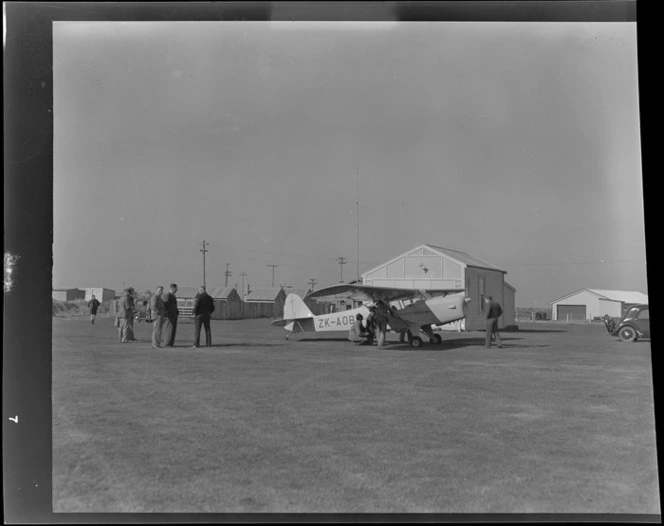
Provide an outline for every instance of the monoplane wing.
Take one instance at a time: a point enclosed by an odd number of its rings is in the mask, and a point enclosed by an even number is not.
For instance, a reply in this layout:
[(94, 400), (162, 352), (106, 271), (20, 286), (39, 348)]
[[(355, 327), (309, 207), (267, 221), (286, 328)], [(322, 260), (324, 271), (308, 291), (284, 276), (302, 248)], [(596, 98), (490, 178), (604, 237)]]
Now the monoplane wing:
[(465, 289), (434, 289), (422, 291), (418, 289), (412, 289), (392, 287), (383, 287), (353, 284), (339, 284), (317, 290), (312, 292), (307, 295), (307, 299), (312, 298), (344, 299), (349, 298), (357, 301), (376, 302), (381, 301), (388, 303), (399, 300), (405, 300), (420, 296), (424, 293), (436, 295), (444, 295), (450, 293), (456, 293), (463, 292)]

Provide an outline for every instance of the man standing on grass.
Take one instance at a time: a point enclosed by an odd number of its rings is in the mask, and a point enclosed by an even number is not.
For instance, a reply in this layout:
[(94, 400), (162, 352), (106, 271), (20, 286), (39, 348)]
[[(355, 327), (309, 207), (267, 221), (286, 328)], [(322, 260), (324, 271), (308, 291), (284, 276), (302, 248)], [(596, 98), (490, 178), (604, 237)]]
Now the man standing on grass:
[(88, 303), (88, 307), (90, 308), (90, 315), (91, 323), (94, 324), (95, 322), (97, 311), (100, 304), (100, 303), (93, 294), (91, 299)]
[(153, 319), (152, 344), (153, 349), (161, 347), (162, 329), (163, 329), (165, 310), (162, 298), (163, 290), (163, 286), (158, 286), (155, 293), (150, 297), (150, 306)]
[(485, 347), (491, 348), (492, 338), (495, 334), (495, 337), (498, 348), (502, 348), (502, 343), (499, 331), (498, 330), (498, 320), (502, 313), (502, 308), (498, 302), (494, 302), (492, 296), (488, 295), (486, 299), (487, 312), (486, 317), (485, 340)]
[(120, 324), (119, 331), (120, 338), (122, 343), (126, 343), (134, 340), (133, 327), (134, 308), (133, 289), (130, 288), (123, 291), (123, 297), (118, 302), (118, 316)]
[(214, 302), (212, 298), (208, 295), (204, 286), (199, 286), (199, 292), (195, 297), (193, 310), (195, 330), (195, 338), (193, 348), (197, 348), (200, 347), (200, 339), (201, 327), (204, 326), (206, 335), (206, 346), (211, 346), (211, 337), (210, 318), (215, 309)]
[(374, 322), (376, 329), (377, 344), (378, 348), (383, 348), (385, 343), (388, 321), (388, 313), (389, 307), (382, 302), (378, 302), (376, 306)]
[(177, 322), (179, 313), (176, 296), (177, 290), (177, 285), (173, 282), (170, 286), (170, 291), (163, 294), (162, 298), (165, 310), (165, 319), (164, 326), (166, 330), (165, 342), (164, 346), (173, 347), (175, 339), (177, 327)]

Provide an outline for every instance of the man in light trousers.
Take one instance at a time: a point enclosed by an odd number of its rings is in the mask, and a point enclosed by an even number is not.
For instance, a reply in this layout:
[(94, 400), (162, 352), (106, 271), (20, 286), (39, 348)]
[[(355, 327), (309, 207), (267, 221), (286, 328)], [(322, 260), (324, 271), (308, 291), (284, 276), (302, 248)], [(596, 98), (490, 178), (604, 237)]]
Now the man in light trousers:
[(163, 290), (163, 286), (158, 286), (155, 293), (151, 296), (150, 301), (151, 312), (153, 317), (152, 346), (153, 348), (157, 348), (161, 347), (162, 329), (163, 329), (165, 310), (162, 298)]

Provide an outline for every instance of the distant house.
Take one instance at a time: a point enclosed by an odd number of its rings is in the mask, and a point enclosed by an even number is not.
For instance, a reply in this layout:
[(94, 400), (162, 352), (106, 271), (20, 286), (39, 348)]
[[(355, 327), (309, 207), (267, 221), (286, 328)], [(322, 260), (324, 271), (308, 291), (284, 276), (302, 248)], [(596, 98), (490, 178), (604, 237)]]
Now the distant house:
[[(243, 305), (242, 300), (235, 288), (229, 287), (207, 287), (206, 291), (213, 299), (215, 306), (215, 310), (212, 315), (212, 319), (242, 319)], [(178, 303), (178, 308), (180, 312), (180, 317), (185, 318), (193, 316), (194, 297), (199, 293), (199, 287), (190, 287), (184, 286), (178, 288), (176, 295)]]
[(215, 304), (215, 310), (212, 315), (212, 319), (222, 319), (224, 320), (239, 319), (243, 318), (243, 303), (242, 299), (235, 288), (231, 287), (216, 287), (207, 290), (208, 294), (212, 297)]
[(109, 301), (115, 299), (115, 290), (101, 287), (91, 287), (83, 289), (84, 293), (84, 299), (89, 302), (92, 298), (92, 295), (95, 295), (96, 299), (101, 302)]
[(77, 288), (66, 288), (62, 289), (52, 289), (52, 299), (58, 301), (69, 301), (80, 300), (85, 299), (85, 291)]
[(607, 314), (612, 317), (620, 317), (626, 309), (635, 304), (648, 304), (648, 296), (642, 292), (634, 291), (624, 291), (583, 288), (552, 301), (552, 320), (562, 321), (583, 320), (589, 321), (595, 318), (599, 318)]
[(259, 318), (263, 317), (274, 318), (282, 317), (286, 294), (283, 288), (259, 287), (260, 288), (250, 289), (245, 297), (245, 312), (244, 314), (246, 318)]

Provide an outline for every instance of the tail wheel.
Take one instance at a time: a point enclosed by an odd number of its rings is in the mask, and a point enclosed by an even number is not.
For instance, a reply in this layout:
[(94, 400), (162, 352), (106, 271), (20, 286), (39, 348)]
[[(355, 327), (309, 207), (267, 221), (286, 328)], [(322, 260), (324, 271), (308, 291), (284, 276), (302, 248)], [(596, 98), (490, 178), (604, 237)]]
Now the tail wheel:
[(634, 342), (637, 338), (637, 332), (632, 326), (627, 326), (620, 329), (619, 334), (620, 339), (624, 342)]
[(434, 336), (431, 340), (431, 343), (434, 344), (438, 345), (442, 344), (442, 336), (441, 338), (440, 334), (434, 334)]
[(411, 347), (415, 348), (419, 348), (423, 346), (423, 339), (418, 336), (413, 336), (410, 341), (410, 343)]

